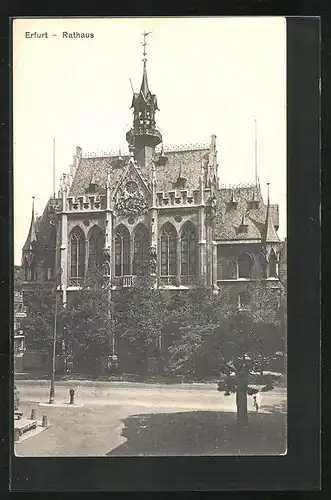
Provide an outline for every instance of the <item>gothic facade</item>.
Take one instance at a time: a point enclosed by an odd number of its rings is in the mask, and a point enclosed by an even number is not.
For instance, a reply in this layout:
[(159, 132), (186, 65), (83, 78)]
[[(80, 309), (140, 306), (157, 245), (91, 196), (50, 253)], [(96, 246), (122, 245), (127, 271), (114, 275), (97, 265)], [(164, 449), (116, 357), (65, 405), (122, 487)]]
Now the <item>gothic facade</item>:
[(126, 135), (129, 153), (125, 155), (87, 155), (77, 146), (69, 172), (63, 176), (58, 196), (49, 200), (42, 216), (36, 219), (33, 211), (30, 229), (22, 254), (25, 291), (31, 290), (36, 282), (51, 279), (61, 270), (59, 276), (64, 304), (78, 288), (87, 273), (99, 268), (111, 282), (113, 288), (131, 286), (142, 262), (147, 259), (158, 286), (178, 290), (194, 287), (201, 278), (217, 292), (219, 286), (230, 286), (235, 300), (242, 301), (247, 283), (264, 280), (274, 289), (280, 289), (279, 270), (281, 243), (277, 233), (279, 223), (278, 206), (264, 201), (259, 184), (222, 187), (218, 169), (216, 136), (212, 135), (208, 146), (179, 147), (172, 150), (164, 150), (162, 134), (156, 124), (157, 98), (149, 89), (145, 59), (140, 93), (134, 93), (132, 101), (133, 125)]

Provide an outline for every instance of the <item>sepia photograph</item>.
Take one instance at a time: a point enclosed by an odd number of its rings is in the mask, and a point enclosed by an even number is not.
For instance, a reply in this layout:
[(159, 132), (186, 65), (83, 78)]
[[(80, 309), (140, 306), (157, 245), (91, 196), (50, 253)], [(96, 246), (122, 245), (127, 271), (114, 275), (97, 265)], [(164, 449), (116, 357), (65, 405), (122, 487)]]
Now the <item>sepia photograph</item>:
[(14, 229), (13, 428), (13, 448), (16, 457), (213, 456), (275, 456), (287, 454), (287, 152), (286, 18), (276, 17), (144, 18), (21, 18), (13, 21), (13, 151)]

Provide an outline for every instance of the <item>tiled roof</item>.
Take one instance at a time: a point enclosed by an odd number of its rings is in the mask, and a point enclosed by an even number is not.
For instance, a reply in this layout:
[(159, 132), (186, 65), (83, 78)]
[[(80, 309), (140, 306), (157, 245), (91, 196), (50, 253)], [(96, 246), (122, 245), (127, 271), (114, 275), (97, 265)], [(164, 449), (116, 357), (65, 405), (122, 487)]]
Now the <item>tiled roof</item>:
[[(202, 160), (208, 158), (209, 149), (196, 149), (198, 150), (176, 151), (165, 151), (165, 156), (169, 159), (165, 165), (156, 165), (156, 171), (157, 191), (167, 191), (173, 189), (180, 172), (182, 177), (187, 180), (186, 187), (190, 189), (198, 189), (199, 183), (199, 176), (201, 172), (201, 166)], [(114, 186), (123, 173), (123, 168), (115, 167), (118, 156), (109, 156), (107, 157), (83, 157), (78, 166), (70, 189), (69, 196), (76, 196), (83, 195), (88, 187), (92, 177), (100, 188), (100, 192), (104, 190), (107, 176), (107, 170), (110, 169), (111, 182)], [(123, 160), (127, 163), (129, 156), (123, 156)]]
[[(252, 240), (261, 239), (265, 233), (267, 211), (267, 207), (263, 200), (260, 188), (252, 185), (252, 186), (225, 188), (221, 188), (217, 196), (217, 216), (215, 220), (214, 238), (220, 240)], [(274, 205), (277, 209), (270, 210), (270, 220), (272, 220), (273, 228), (276, 234), (274, 226), (276, 221), (278, 225), (278, 207)], [(241, 232), (243, 216), (247, 225), (247, 232)], [(258, 208), (252, 208), (251, 201), (255, 198), (259, 203)]]
[[(84, 195), (90, 183), (92, 176), (93, 176), (95, 182), (99, 187), (99, 194), (103, 194), (107, 178), (107, 170), (109, 169), (110, 172), (111, 184), (114, 185), (121, 175), (124, 169), (115, 166), (117, 159), (118, 161), (119, 156), (109, 156), (105, 157), (82, 157), (78, 166), (69, 191), (69, 196), (75, 196)], [(123, 156), (124, 163), (127, 162), (129, 158), (128, 156)]]
[(168, 162), (163, 166), (156, 166), (157, 191), (168, 191), (173, 189), (180, 173), (181, 177), (186, 179), (187, 181), (186, 187), (192, 190), (199, 188), (199, 178), (201, 171), (202, 160), (208, 159), (209, 149), (196, 149), (198, 150), (176, 151), (165, 151), (164, 155), (168, 158)]
[[(217, 215), (215, 221), (214, 238), (218, 240), (252, 240), (261, 239), (265, 236), (273, 241), (279, 241), (277, 232), (279, 221), (278, 205), (269, 205), (269, 223), (266, 227), (267, 208), (262, 197), (260, 188), (250, 184), (249, 186), (237, 186), (222, 188), (217, 193)], [(165, 156), (169, 159), (165, 165), (156, 165), (156, 176), (157, 192), (173, 190), (179, 175), (187, 180), (186, 187), (191, 190), (198, 189), (202, 162), (208, 160), (209, 148), (175, 151), (165, 151)], [(104, 193), (108, 168), (110, 172), (111, 183), (114, 187), (124, 173), (124, 167), (120, 168), (116, 167), (117, 156), (110, 156), (106, 157), (83, 157), (78, 166), (70, 189), (69, 196), (77, 196), (85, 194), (92, 177), (99, 187), (99, 195)], [(247, 231), (242, 231), (242, 225), (243, 215), (247, 226)], [(254, 208), (250, 202), (258, 200), (258, 207)], [(123, 156), (124, 163), (128, 162), (129, 156)]]

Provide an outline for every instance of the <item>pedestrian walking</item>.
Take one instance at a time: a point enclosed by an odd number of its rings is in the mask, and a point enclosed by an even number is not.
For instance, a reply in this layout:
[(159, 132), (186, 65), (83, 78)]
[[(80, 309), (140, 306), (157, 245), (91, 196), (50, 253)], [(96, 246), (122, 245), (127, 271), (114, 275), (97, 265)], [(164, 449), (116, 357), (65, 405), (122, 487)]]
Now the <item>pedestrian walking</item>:
[(258, 412), (261, 405), (261, 396), (259, 392), (253, 395), (253, 404), (256, 411), (257, 412)]

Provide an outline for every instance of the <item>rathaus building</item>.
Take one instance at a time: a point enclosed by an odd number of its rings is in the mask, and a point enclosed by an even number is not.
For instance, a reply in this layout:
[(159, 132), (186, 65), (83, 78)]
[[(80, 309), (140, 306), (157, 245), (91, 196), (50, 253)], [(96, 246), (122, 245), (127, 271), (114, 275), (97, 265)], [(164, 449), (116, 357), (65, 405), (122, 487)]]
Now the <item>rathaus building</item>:
[(131, 286), (142, 261), (149, 258), (153, 263), (151, 268), (159, 286), (176, 290), (194, 287), (201, 278), (216, 291), (221, 286), (230, 286), (234, 300), (243, 301), (247, 283), (266, 280), (271, 289), (280, 289), (278, 269), (282, 244), (277, 233), (279, 223), (278, 206), (263, 200), (259, 183), (255, 182), (249, 185), (222, 186), (218, 168), (216, 135), (211, 135), (209, 146), (178, 147), (168, 150), (163, 145), (163, 136), (157, 125), (158, 104), (156, 95), (150, 91), (145, 58), (140, 93), (133, 93), (131, 107), (133, 111), (132, 128), (126, 133), (129, 154), (105, 155), (86, 154), (77, 146), (69, 172), (63, 174), (59, 194), (49, 200), (42, 215), (36, 219), (33, 211), (29, 233), (22, 254), (24, 280), (23, 290), (27, 292), (39, 281), (52, 280), (60, 268), (61, 296), (65, 304), (78, 289), (89, 270), (99, 268), (112, 284), (113, 288)]

